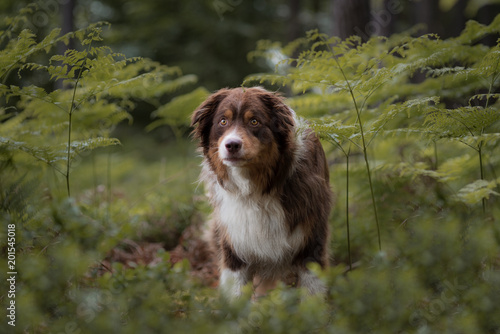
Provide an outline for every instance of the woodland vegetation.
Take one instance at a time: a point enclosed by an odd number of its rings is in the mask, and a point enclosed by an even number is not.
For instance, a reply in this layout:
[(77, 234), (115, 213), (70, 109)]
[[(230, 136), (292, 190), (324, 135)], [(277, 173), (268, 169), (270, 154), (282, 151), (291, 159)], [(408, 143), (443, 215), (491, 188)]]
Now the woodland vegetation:
[[(39, 2), (14, 11), (14, 2), (3, 4), (11, 11), (0, 25), (0, 266), (3, 276), (0, 295), (4, 312), (0, 327), (2, 333), (488, 333), (500, 333), (500, 41), (500, 15), (485, 14), (480, 1), (439, 1), (441, 7), (412, 12), (408, 1), (358, 1), (369, 14), (338, 26), (325, 23), (325, 1), (281, 1), (274, 5), (243, 1), (177, 2), (170, 8), (182, 19), (161, 21), (154, 0), (120, 6), (111, 1), (64, 2), (75, 6), (69, 26), (36, 23), (54, 8)], [(331, 267), (323, 272), (312, 266), (329, 287), (326, 297), (308, 297), (303, 290), (280, 286), (267, 296), (252, 303), (250, 286), (241, 300), (230, 304), (217, 293), (217, 267), (202, 238), (203, 224), (210, 212), (202, 187), (197, 182), (200, 159), (189, 136), (189, 115), (216, 87), (261, 85), (286, 95), (288, 104), (320, 135), (330, 164), (332, 187), (337, 197), (330, 221)], [(408, 16), (443, 12), (443, 20), (423, 28)], [(150, 31), (126, 22), (127, 11), (155, 18), (143, 21)], [(446, 28), (454, 10), (461, 10), (459, 32)], [(107, 16), (117, 22), (84, 23), (83, 16)], [(211, 24), (217, 28), (215, 46), (204, 31)], [(152, 47), (160, 34), (171, 48)], [(276, 29), (258, 25), (281, 16), (289, 19), (272, 21)], [(339, 0), (332, 5), (338, 9), (353, 3)], [(481, 19), (485, 15), (491, 19), (483, 23), (465, 18)], [(423, 0), (410, 6), (424, 6), (432, 3)], [(182, 18), (193, 16), (187, 28)], [(128, 34), (135, 41), (124, 45)], [(54, 2), (61, 12), (65, 5)]]

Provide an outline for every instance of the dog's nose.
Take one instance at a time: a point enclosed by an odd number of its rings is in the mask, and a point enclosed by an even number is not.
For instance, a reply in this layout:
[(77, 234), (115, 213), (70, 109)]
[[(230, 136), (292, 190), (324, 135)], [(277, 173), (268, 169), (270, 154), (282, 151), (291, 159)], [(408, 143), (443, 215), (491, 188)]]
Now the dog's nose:
[(241, 149), (242, 143), (240, 140), (237, 140), (233, 139), (226, 143), (225, 146), (228, 152), (232, 154), (236, 153), (237, 152)]

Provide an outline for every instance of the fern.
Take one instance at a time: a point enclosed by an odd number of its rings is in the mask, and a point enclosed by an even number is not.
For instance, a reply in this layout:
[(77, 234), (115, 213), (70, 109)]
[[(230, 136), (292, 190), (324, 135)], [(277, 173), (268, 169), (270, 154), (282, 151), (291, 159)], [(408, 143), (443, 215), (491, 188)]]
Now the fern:
[[(485, 144), (500, 140), (499, 128), (495, 126), (500, 119), (500, 111), (497, 106), (489, 104), (491, 100), (496, 100), (498, 96), (492, 93), (496, 86), (500, 75), (498, 45), (488, 51), (484, 56), (468, 74), (489, 80), (488, 90), (488, 94), (475, 94), (468, 100), (469, 106), (453, 109), (437, 109), (431, 112), (427, 115), (425, 123), (429, 131), (439, 138), (446, 137), (458, 140), (476, 151), (478, 155), (480, 176), (481, 181), (485, 181), (483, 157), (483, 149)], [(470, 106), (472, 101), (480, 102), (484, 99), (484, 106)], [(482, 200), (483, 213), (486, 212), (486, 195)]]
[[(162, 125), (170, 125), (175, 129), (185, 125), (187, 125), (189, 115), (209, 95), (209, 92), (204, 88), (199, 88), (189, 93), (173, 99), (168, 103), (160, 107), (152, 116), (159, 119), (151, 123), (146, 129), (146, 130), (150, 131)], [(176, 137), (180, 137), (179, 133)]]
[[(110, 138), (112, 131), (119, 122), (132, 120), (130, 113), (140, 99), (160, 109), (163, 97), (195, 82), (197, 78), (192, 75), (183, 75), (178, 68), (165, 66), (147, 59), (127, 58), (123, 55), (112, 51), (109, 47), (102, 45), (102, 29), (110, 24), (100, 22), (75, 32), (60, 36), (60, 29), (54, 29), (38, 43), (37, 36), (23, 27), (27, 21), (26, 15), (32, 13), (35, 7), (28, 7), (13, 19), (7, 20), (7, 27), (0, 32), (0, 39), (5, 48), (0, 51), (0, 98), (5, 100), (8, 107), (0, 110), (3, 121), (0, 125), (1, 147), (12, 155), (19, 165), (28, 157), (53, 169), (65, 178), (67, 194), (71, 195), (70, 178), (73, 162), (78, 160), (82, 152), (119, 144), (117, 138)], [(64, 88), (51, 90), (28, 84), (23, 75), (32, 72), (47, 73), (52, 83), (61, 82)], [(70, 38), (80, 43), (79, 48), (67, 50), (63, 55), (52, 54), (55, 45), (62, 42), (67, 44)], [(21, 84), (10, 84), (11, 74), (16, 70)], [(49, 57), (44, 63), (44, 53)]]
[(490, 197), (491, 195), (500, 196), (500, 193), (494, 190), (497, 188), (500, 183), (500, 179), (488, 181), (481, 179), (473, 182), (460, 189), (456, 196), (459, 201), (470, 204), (474, 204), (482, 201)]
[[(343, 40), (313, 31), (306, 36), (286, 46), (268, 41), (259, 43), (256, 50), (248, 58), (262, 57), (276, 64), (274, 73), (255, 74), (247, 77), (244, 84), (256, 82), (276, 85), (289, 86), (293, 95), (288, 101), (298, 114), (308, 118), (318, 135), (338, 147), (350, 166), (349, 156), (357, 151), (362, 153), (370, 186), (371, 172), (368, 148), (377, 145), (376, 138), (384, 139), (396, 136), (402, 136), (416, 140), (460, 142), (475, 150), (478, 154), (480, 179), (486, 182), (484, 149), (494, 150), (497, 145), (500, 134), (499, 123), (500, 117), (497, 89), (499, 85), (499, 44), (490, 47), (475, 42), (488, 35), (500, 32), (500, 14), (488, 27), (471, 21), (459, 37), (445, 40), (434, 34), (412, 37), (412, 31), (387, 38), (375, 37), (364, 43), (356, 36)], [(406, 165), (402, 173), (429, 176), (447, 184), (453, 179), (433, 169), (438, 168), (436, 151), (436, 165), (424, 164), (417, 168)], [(378, 224), (373, 183), (370, 187), (375, 220)], [(478, 192), (483, 198), (483, 211), (486, 212), (487, 192)], [(425, 79), (414, 80), (418, 74), (425, 74)], [(464, 173), (466, 164), (458, 167), (458, 172)], [(301, 48), (298, 57), (289, 58)], [(379, 161), (376, 170), (381, 171)], [(450, 158), (450, 163), (459, 163)], [(396, 163), (401, 169), (403, 163)]]

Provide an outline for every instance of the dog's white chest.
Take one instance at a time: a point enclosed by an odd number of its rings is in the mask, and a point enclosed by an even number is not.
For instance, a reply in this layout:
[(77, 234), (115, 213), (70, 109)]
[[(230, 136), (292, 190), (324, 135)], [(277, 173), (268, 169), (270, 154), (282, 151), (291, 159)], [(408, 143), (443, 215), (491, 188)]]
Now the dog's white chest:
[(292, 254), (300, 246), (301, 240), (301, 234), (298, 230), (291, 233), (286, 225), (284, 211), (281, 204), (278, 199), (271, 196), (238, 196), (219, 188), (220, 222), (225, 226), (232, 245), (237, 255), (247, 262), (256, 259), (274, 262), (278, 262), (288, 255)]

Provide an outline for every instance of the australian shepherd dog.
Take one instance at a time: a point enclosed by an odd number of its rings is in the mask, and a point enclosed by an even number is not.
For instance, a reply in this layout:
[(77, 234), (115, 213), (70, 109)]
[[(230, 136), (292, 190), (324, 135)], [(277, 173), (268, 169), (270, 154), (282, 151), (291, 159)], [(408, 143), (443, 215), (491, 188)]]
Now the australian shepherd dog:
[(199, 142), (203, 157), (201, 179), (205, 184), (210, 201), (214, 209), (210, 226), (210, 237), (220, 261), (220, 288), (223, 294), (230, 297), (239, 297), (243, 286), (250, 282), (254, 285), (256, 296), (262, 295), (278, 281), (293, 278), (295, 285), (305, 287), (311, 295), (324, 293), (326, 288), (320, 279), (308, 270), (307, 263), (314, 262), (325, 268), (328, 263), (327, 241), (329, 234), (328, 221), (331, 205), (331, 191), (329, 185), (329, 170), (322, 146), (314, 133), (298, 120), (293, 110), (286, 105), (280, 96), (259, 87), (249, 88), (221, 89), (207, 98), (192, 114), (193, 135)]

